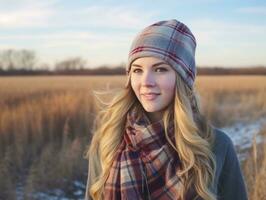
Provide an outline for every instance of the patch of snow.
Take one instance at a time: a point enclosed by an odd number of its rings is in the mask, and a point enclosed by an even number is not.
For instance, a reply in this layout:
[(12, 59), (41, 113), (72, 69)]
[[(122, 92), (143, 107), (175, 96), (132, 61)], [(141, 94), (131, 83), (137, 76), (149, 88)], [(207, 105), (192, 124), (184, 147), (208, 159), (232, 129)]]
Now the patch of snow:
[(85, 189), (86, 187), (82, 182), (78, 181), (74, 181), (73, 183), (75, 187), (80, 188), (81, 188)]
[(254, 136), (256, 136), (256, 143), (260, 143), (263, 142), (263, 137), (262, 139), (261, 135), (257, 135), (262, 128), (265, 127), (266, 119), (266, 117), (265, 117), (252, 122), (238, 122), (233, 125), (226, 127), (221, 128), (232, 140), (234, 144), (239, 151), (240, 153), (238, 154), (240, 161), (244, 160), (246, 155), (244, 151), (251, 147), (252, 147), (253, 139)]
[(22, 183), (20, 182), (18, 182), (16, 188), (16, 199), (19, 200), (23, 200), (24, 188)]

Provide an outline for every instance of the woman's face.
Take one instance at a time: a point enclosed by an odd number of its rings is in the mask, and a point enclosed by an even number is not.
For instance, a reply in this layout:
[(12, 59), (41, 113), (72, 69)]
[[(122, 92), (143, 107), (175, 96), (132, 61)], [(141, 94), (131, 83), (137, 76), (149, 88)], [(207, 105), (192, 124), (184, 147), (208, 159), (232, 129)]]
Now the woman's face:
[(142, 57), (135, 60), (131, 65), (131, 85), (135, 94), (145, 110), (148, 112), (162, 112), (169, 104), (173, 100), (176, 82), (176, 73), (173, 68), (164, 61), (158, 58), (152, 57)]

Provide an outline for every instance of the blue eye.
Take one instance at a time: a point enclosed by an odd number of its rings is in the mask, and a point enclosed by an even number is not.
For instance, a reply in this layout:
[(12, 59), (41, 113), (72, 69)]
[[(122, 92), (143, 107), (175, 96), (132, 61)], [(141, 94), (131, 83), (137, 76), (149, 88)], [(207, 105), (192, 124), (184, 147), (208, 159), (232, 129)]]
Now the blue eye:
[(167, 71), (167, 69), (162, 67), (160, 67), (155, 70), (158, 71), (159, 69), (159, 72), (163, 72)]
[(138, 70), (142, 71), (140, 70), (142, 69), (135, 69), (134, 68), (133, 73), (138, 73)]

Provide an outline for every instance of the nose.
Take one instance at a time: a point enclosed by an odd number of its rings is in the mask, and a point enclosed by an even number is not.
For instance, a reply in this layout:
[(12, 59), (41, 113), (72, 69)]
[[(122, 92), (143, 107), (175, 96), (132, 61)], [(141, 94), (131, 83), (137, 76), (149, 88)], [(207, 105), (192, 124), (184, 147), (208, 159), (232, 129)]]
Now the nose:
[(142, 80), (142, 86), (151, 87), (156, 85), (154, 84), (156, 84), (154, 75), (150, 72), (147, 71), (146, 73), (143, 73)]

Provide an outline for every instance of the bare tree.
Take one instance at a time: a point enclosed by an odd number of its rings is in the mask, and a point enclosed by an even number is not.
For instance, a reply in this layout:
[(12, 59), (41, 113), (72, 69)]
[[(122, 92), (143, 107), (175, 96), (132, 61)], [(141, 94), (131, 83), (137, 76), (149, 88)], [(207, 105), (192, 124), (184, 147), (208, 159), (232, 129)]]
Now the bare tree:
[(60, 71), (77, 70), (84, 69), (85, 65), (86, 65), (86, 61), (79, 57), (74, 57), (76, 58), (70, 58), (56, 63), (55, 65), (55, 69), (56, 71)]
[(10, 70), (19, 69), (23, 69), (32, 70), (34, 66), (36, 63), (36, 56), (34, 51), (24, 49), (20, 50), (8, 49), (9, 50), (4, 50), (0, 52), (0, 62), (4, 70), (5, 69)]
[(4, 69), (11, 70), (15, 69), (14, 68), (14, 60), (12, 55), (14, 54), (14, 50), (10, 49), (6, 50), (1, 51), (0, 56), (1, 63)]
[(21, 66), (21, 68), (28, 69), (28, 70), (32, 70), (34, 66), (36, 63), (36, 59), (35, 52), (33, 51), (27, 50), (23, 49), (25, 50), (22, 50), (18, 52), (18, 56), (17, 60), (18, 62), (18, 66)]

